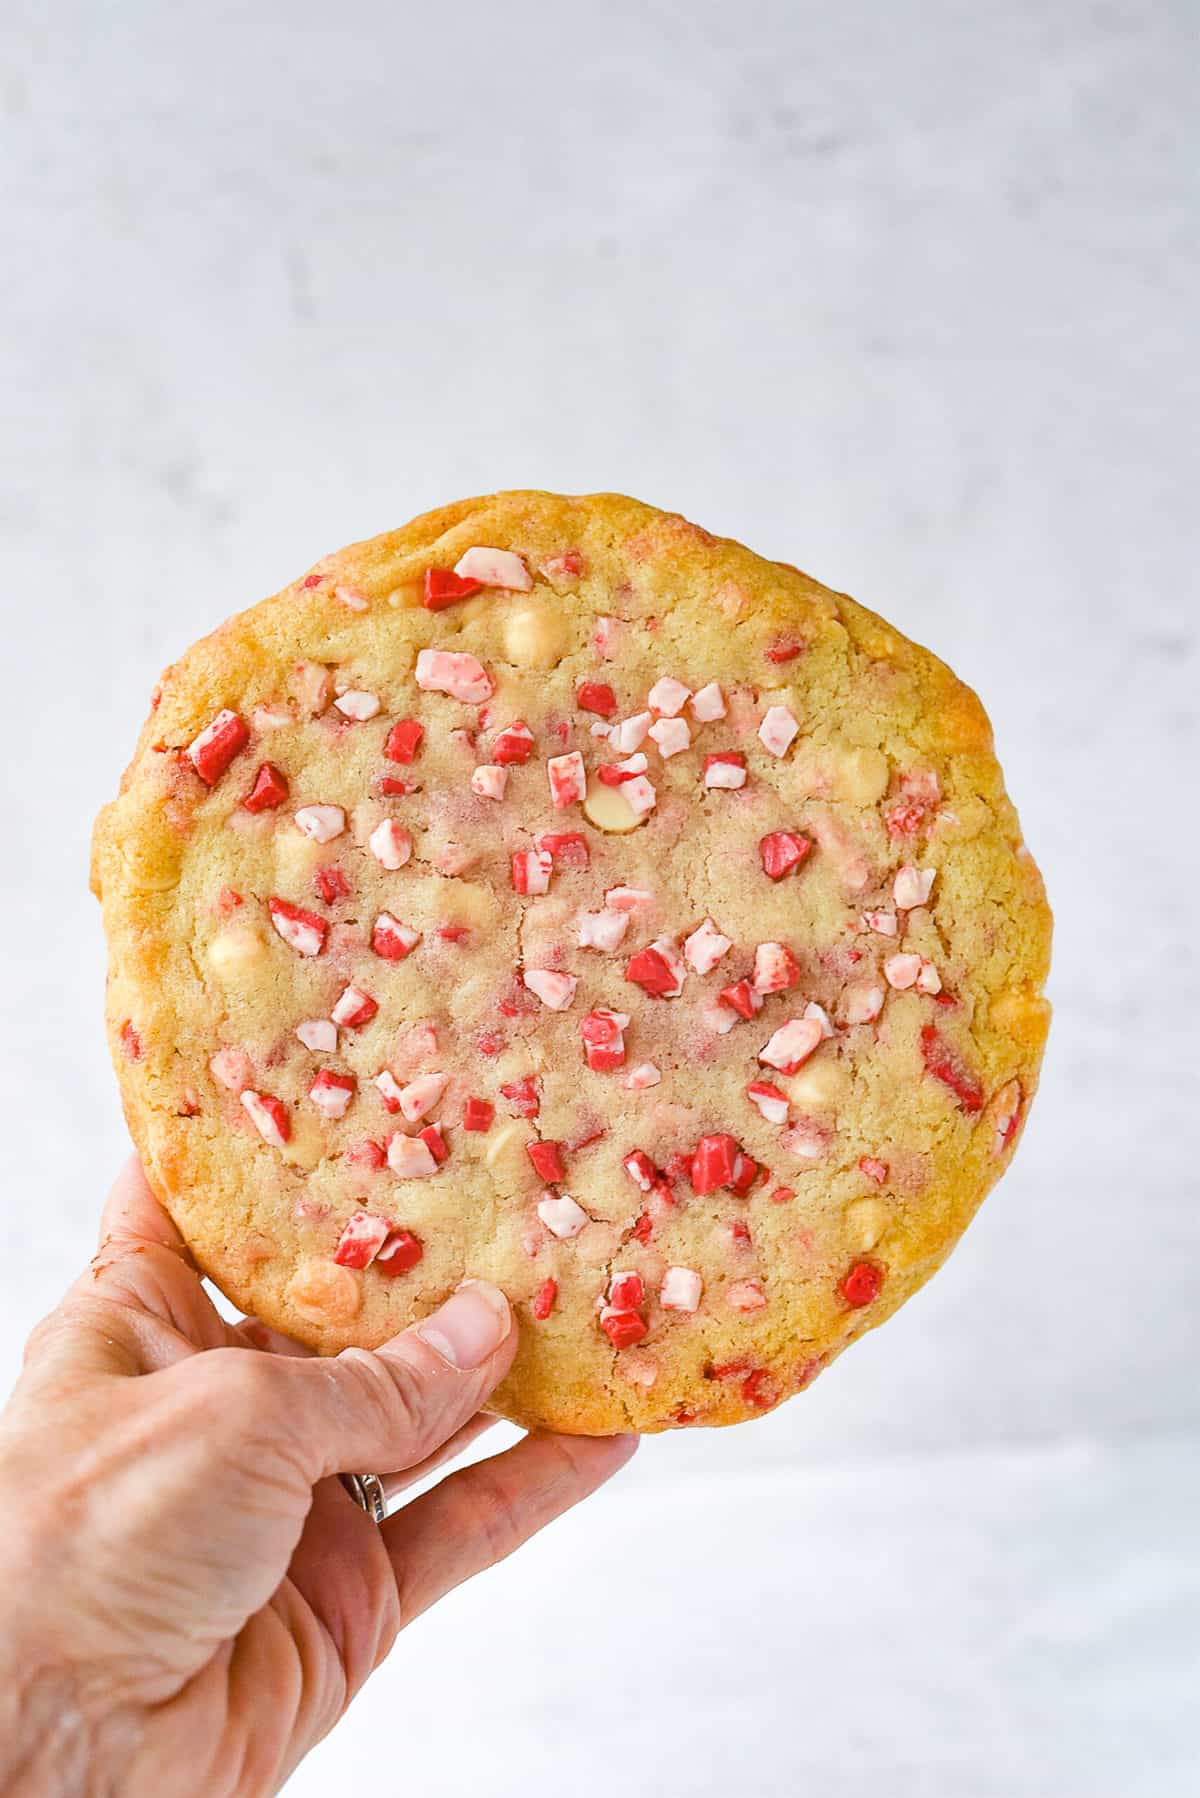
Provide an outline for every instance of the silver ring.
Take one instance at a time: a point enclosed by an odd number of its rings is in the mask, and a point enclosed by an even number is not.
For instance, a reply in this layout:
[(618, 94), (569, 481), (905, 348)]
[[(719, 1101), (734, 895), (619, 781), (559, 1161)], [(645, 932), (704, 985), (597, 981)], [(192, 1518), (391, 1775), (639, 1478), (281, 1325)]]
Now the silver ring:
[(357, 1505), (378, 1525), (383, 1524), (387, 1517), (386, 1495), (382, 1480), (376, 1474), (370, 1473), (357, 1474), (345, 1473), (339, 1476), (342, 1484)]

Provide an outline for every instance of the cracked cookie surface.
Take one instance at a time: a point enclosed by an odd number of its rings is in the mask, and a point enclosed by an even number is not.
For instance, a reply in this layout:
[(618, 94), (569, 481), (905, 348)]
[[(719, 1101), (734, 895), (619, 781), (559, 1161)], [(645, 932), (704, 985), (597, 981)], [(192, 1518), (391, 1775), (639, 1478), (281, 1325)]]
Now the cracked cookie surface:
[(434, 1308), (464, 1276), (496, 1281), (517, 1309), (522, 1345), (495, 1407), (525, 1424), (588, 1433), (741, 1421), (801, 1389), (858, 1334), (886, 1319), (943, 1261), (1009, 1158), (1035, 1089), (1048, 1018), (1049, 908), (1002, 782), (981, 704), (937, 659), (848, 598), (682, 520), (621, 497), (506, 493), (454, 505), (328, 558), (277, 596), (232, 619), (166, 671), (120, 794), (98, 819), (92, 867), (110, 945), (107, 1023), (127, 1117), (150, 1178), (205, 1270), (239, 1305), (323, 1352), (377, 1343)]

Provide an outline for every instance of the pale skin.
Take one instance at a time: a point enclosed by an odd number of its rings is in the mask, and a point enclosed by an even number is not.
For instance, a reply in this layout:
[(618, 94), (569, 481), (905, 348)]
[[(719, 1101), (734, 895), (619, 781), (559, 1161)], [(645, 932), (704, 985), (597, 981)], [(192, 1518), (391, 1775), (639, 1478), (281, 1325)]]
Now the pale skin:
[(30, 1339), (22, 1376), (0, 1421), (0, 1590), (4, 1591), (0, 1676), (0, 1792), (31, 1798), (83, 1792), (123, 1798), (271, 1794), (338, 1719), (404, 1627), (454, 1586), (498, 1561), (600, 1485), (631, 1457), (636, 1440), (530, 1435), (502, 1454), (454, 1472), (378, 1526), (359, 1510), (335, 1476), (342, 1471), (385, 1472), (390, 1495), (442, 1464), (488, 1426), (481, 1407), (516, 1353), (516, 1329), (503, 1295), (482, 1283), (462, 1287), (432, 1319), (379, 1348), (320, 1361), (253, 1321), (231, 1327), (215, 1311), (181, 1240), (132, 1160), (109, 1195), (96, 1259)]

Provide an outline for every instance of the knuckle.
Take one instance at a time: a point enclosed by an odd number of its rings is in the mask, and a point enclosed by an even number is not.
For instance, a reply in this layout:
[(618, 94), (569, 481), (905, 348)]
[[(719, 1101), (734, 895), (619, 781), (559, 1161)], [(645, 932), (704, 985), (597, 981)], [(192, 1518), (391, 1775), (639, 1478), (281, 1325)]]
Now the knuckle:
[(194, 1404), (205, 1413), (237, 1430), (242, 1430), (250, 1423), (261, 1420), (268, 1410), (275, 1392), (274, 1370), (265, 1364), (265, 1359), (233, 1348), (218, 1348), (196, 1356), (186, 1364)]

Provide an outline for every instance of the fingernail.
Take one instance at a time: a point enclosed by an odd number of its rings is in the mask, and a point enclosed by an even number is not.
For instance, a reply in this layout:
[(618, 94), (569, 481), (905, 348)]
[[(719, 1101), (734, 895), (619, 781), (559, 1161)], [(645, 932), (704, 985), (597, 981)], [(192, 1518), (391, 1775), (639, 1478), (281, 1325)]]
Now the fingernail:
[(511, 1312), (504, 1293), (486, 1281), (465, 1281), (442, 1306), (416, 1327), (415, 1333), (456, 1369), (469, 1371), (478, 1367), (505, 1341), (511, 1326)]

